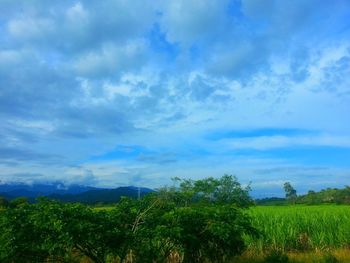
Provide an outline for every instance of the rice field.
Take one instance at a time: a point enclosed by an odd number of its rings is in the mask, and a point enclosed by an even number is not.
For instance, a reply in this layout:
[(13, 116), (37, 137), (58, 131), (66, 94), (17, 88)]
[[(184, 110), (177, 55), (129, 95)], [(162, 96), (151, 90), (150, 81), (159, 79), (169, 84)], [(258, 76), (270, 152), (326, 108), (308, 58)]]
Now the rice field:
[(350, 206), (332, 205), (306, 206), (259, 206), (251, 208), (248, 213), (251, 215), (254, 226), (260, 230), (262, 236), (258, 239), (252, 239), (247, 236), (248, 250), (251, 251), (261, 252), (267, 250), (276, 249), (284, 251), (323, 251), (347, 248), (350, 247)]

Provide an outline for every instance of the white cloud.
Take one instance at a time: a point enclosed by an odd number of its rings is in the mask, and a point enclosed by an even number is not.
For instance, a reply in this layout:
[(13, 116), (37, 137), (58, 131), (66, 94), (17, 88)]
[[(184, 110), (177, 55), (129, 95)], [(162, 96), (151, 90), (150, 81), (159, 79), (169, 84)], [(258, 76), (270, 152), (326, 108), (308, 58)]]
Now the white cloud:
[(67, 10), (66, 12), (67, 18), (70, 22), (74, 24), (79, 23), (84, 23), (88, 20), (89, 14), (88, 12), (81, 3), (82, 2), (78, 2)]
[(45, 18), (36, 18), (25, 17), (16, 19), (9, 21), (8, 26), (8, 30), (12, 36), (19, 39), (30, 40), (42, 39), (45, 37), (50, 37), (55, 30), (56, 26), (52, 20)]
[(251, 149), (264, 150), (278, 148), (285, 148), (305, 146), (316, 146), (348, 148), (350, 147), (350, 137), (346, 137), (325, 135), (321, 135), (317, 136), (298, 136), (294, 137), (280, 136), (265, 136), (245, 138), (233, 139), (225, 139), (222, 143), (229, 145), (234, 149)]
[(5, 71), (6, 69), (18, 66), (24, 60), (27, 55), (28, 57), (28, 52), (22, 51), (24, 50), (10, 49), (2, 49), (4, 50), (0, 50), (0, 71)]
[(228, 24), (226, 16), (226, 8), (228, 4), (228, 0), (218, 2), (207, 0), (203, 1), (193, 0), (190, 1), (186, 0), (173, 0), (166, 2), (161, 21), (163, 30), (166, 32), (168, 40), (171, 42), (179, 42), (187, 46), (197, 42), (203, 41), (207, 38), (215, 38), (216, 35), (225, 30)]
[(145, 43), (141, 41), (127, 43), (125, 46), (115, 45), (111, 43), (107, 43), (102, 46), (101, 50), (89, 52), (85, 54), (80, 55), (77, 60), (73, 62), (73, 68), (75, 69), (78, 76), (96, 77), (100, 77), (107, 76), (108, 78), (112, 78), (118, 76), (124, 72), (133, 71), (142, 67), (145, 62), (145, 59), (147, 55), (145, 51)]

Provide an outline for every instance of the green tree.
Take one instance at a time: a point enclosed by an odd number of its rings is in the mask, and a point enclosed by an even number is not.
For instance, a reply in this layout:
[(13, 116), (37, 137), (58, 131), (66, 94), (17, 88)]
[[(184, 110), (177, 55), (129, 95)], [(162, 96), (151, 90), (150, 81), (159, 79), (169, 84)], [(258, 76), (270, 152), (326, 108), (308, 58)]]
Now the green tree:
[(320, 201), (317, 197), (317, 195), (315, 191), (311, 190), (309, 190), (307, 194), (304, 198), (304, 200), (306, 203), (310, 205), (314, 205), (320, 203)]
[(244, 250), (245, 246), (243, 235), (258, 236), (257, 230), (251, 226), (250, 218), (243, 214), (240, 209), (230, 205), (212, 206), (195, 205), (190, 207), (181, 207), (167, 213), (163, 216), (164, 222), (162, 232), (166, 239), (172, 240), (173, 244), (183, 252), (183, 262), (225, 262), (231, 260), (233, 256), (240, 254)]
[(124, 242), (124, 237), (125, 231), (121, 231), (118, 227), (119, 219), (111, 216), (110, 212), (104, 211), (96, 212), (86, 206), (79, 204), (63, 204), (58, 202), (42, 199), (36, 204), (26, 204), (3, 211), (0, 215), (0, 228), (2, 231), (0, 235), (0, 262), (18, 262), (19, 258), (23, 262), (44, 262), (49, 259), (56, 262), (66, 261), (71, 262), (72, 251), (76, 251), (96, 262), (105, 262), (108, 256), (116, 254), (120, 245)]
[(285, 182), (283, 187), (285, 192), (286, 199), (292, 203), (295, 204), (297, 197), (297, 193), (296, 191), (290, 183), (291, 182)]
[(240, 184), (235, 176), (229, 175), (225, 175), (218, 179), (210, 177), (200, 180), (195, 180), (175, 178), (174, 181), (180, 185), (169, 188), (164, 188), (160, 190), (166, 193), (180, 203), (178, 204), (188, 205), (192, 203), (197, 203), (218, 204), (222, 205), (227, 204), (233, 204), (239, 207), (245, 208), (253, 205), (253, 201), (249, 194), (250, 190), (250, 186), (244, 187)]
[(4, 197), (0, 196), (0, 208), (6, 208), (10, 205), (9, 204), (8, 200)]
[(10, 201), (10, 206), (14, 207), (18, 207), (28, 204), (28, 198), (26, 197), (18, 197)]

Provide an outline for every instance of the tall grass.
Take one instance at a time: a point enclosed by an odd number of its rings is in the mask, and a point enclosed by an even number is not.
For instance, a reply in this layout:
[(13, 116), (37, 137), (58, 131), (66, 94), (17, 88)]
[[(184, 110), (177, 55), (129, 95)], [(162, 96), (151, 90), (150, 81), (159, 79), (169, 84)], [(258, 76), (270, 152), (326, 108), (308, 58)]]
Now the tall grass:
[(319, 206), (260, 206), (251, 208), (249, 211), (253, 221), (253, 225), (261, 231), (262, 235), (258, 240), (247, 237), (247, 241), (249, 250), (260, 252), (270, 249), (280, 249), (285, 251), (298, 250), (322, 250), (347, 247), (350, 245), (350, 206), (323, 205)]

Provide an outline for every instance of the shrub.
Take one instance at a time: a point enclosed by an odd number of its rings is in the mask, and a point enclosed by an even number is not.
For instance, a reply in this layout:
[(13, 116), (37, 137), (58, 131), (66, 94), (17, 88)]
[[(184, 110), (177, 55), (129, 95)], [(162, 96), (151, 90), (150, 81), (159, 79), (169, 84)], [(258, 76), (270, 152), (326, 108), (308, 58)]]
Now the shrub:
[(249, 218), (242, 213), (239, 209), (231, 206), (193, 206), (178, 208), (164, 215), (164, 231), (163, 236), (172, 241), (183, 252), (183, 262), (203, 262), (208, 259), (211, 262), (223, 262), (244, 251), (245, 245), (243, 238), (243, 234), (257, 235), (256, 230), (251, 227)]

